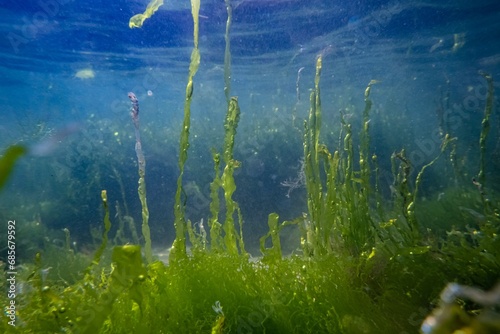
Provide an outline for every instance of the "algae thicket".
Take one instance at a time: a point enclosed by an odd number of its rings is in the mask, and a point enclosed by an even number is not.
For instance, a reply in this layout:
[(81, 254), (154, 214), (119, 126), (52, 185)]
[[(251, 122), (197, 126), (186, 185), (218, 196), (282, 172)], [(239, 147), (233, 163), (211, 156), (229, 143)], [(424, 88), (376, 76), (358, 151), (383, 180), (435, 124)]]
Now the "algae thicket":
[[(235, 196), (237, 192), (235, 170), (241, 166), (236, 147), (245, 137), (236, 137), (241, 114), (238, 98), (231, 95), (231, 68), (230, 35), (232, 19), (232, 3), (225, 1), (228, 16), (225, 33), (224, 74), (224, 93), (227, 103), (225, 118), (221, 120), (221, 149), (212, 149), (213, 175), (209, 190), (208, 234), (202, 222), (193, 225), (186, 217), (186, 202), (183, 181), (190, 143), (191, 107), (194, 91), (194, 78), (200, 65), (199, 32), (199, 0), (192, 0), (194, 39), (185, 91), (183, 120), (179, 140), (178, 175), (173, 202), (175, 237), (168, 265), (151, 255), (145, 184), (145, 162), (138, 134), (138, 101), (132, 99), (132, 117), (136, 126), (136, 150), (139, 167), (139, 195), (142, 206), (145, 261), (139, 245), (122, 244), (129, 226), (135, 243), (139, 241), (132, 218), (122, 215), (117, 204), (117, 218), (110, 218), (109, 191), (101, 192), (104, 231), (95, 234), (101, 241), (93, 257), (84, 255), (71, 245), (69, 230), (65, 230), (63, 246), (45, 243), (32, 261), (19, 269), (19, 293), (15, 327), (0, 322), (0, 331), (7, 333), (296, 333), (415, 333), (431, 310), (435, 309), (422, 328), (423, 333), (495, 333), (500, 331), (498, 323), (498, 288), (490, 294), (481, 292), (495, 287), (500, 269), (500, 220), (498, 198), (486, 179), (489, 125), (495, 114), (492, 76), (484, 74), (488, 87), (485, 111), (479, 136), (479, 174), (467, 185), (456, 184), (436, 201), (421, 197), (428, 172), (441, 162), (457, 172), (456, 152), (460, 137), (442, 132), (440, 148), (419, 168), (415, 167), (404, 147), (396, 147), (390, 159), (391, 195), (382, 192), (380, 158), (373, 152), (371, 136), (372, 100), (383, 83), (371, 79), (360, 95), (365, 101), (359, 124), (353, 124), (341, 111), (337, 147), (331, 147), (325, 137), (321, 85), (324, 55), (316, 57), (314, 79), (311, 85), (309, 113), (303, 128), (303, 169), (299, 171), (305, 183), (305, 202), (308, 210), (296, 219), (281, 221), (279, 213), (267, 212), (268, 232), (260, 238), (261, 258), (251, 258), (245, 249), (243, 216)], [(27, 151), (23, 146), (11, 146), (0, 160), (0, 188), (4, 185), (15, 164)], [(426, 214), (445, 220), (449, 214), (457, 214), (456, 226), (440, 236), (426, 224)], [(300, 242), (293, 253), (285, 257), (282, 247), (282, 230), (293, 226), (300, 234)], [(152, 0), (144, 14), (132, 17), (129, 27), (140, 27), (164, 2)], [(119, 231), (114, 239), (109, 237), (113, 220), (118, 220)], [(441, 212), (432, 206), (450, 206), (460, 213)], [(119, 172), (113, 171), (125, 199), (124, 191)], [(447, 281), (459, 283), (451, 286), (438, 298)], [(457, 303), (456, 298), (469, 299)], [(6, 305), (6, 295), (0, 297)], [(476, 286), (482, 290), (465, 287)]]

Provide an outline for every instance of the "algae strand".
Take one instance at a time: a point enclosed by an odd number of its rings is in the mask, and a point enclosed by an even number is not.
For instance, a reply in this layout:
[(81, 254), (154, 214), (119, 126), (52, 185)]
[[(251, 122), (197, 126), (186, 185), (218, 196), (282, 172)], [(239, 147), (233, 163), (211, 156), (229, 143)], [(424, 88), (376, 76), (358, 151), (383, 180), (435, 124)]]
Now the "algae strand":
[(27, 153), (27, 149), (23, 146), (19, 145), (13, 145), (8, 148), (4, 154), (0, 159), (0, 189), (2, 189), (13, 169), (15, 162), (22, 156)]
[(150, 236), (149, 219), (149, 212), (147, 202), (145, 177), (146, 169), (146, 163), (143, 151), (142, 150), (142, 146), (139, 129), (139, 101), (133, 92), (129, 92), (128, 96), (132, 104), (131, 113), (130, 113), (134, 124), (136, 141), (135, 148), (138, 164), (138, 172), (139, 176), (138, 185), (138, 195), (141, 203), (142, 225), (142, 231), (145, 241), (145, 254), (147, 262), (150, 263), (153, 261), (152, 254), (152, 244)]
[[(224, 197), (226, 205), (226, 215), (223, 227), (225, 233), (224, 240), (226, 246), (226, 250), (232, 255), (238, 255), (238, 247), (236, 241), (237, 237), (234, 224), (234, 216), (235, 212), (239, 212), (239, 205), (233, 200), (232, 195), (236, 189), (236, 185), (234, 181), (234, 170), (240, 166), (240, 162), (233, 159), (233, 150), (235, 137), (240, 115), (240, 110), (237, 98), (235, 97), (231, 97), (224, 126), (225, 130), (224, 147), (223, 158), (225, 165), (221, 178), (221, 185), (224, 191)], [(241, 232), (241, 219), (239, 219), (240, 227)], [(241, 217), (240, 213), (237, 217)]]
[(173, 244), (171, 253), (172, 259), (181, 258), (186, 256), (186, 234), (187, 230), (184, 209), (181, 198), (183, 191), (182, 183), (185, 163), (187, 159), (189, 144), (190, 122), (191, 104), (193, 92), (193, 79), (199, 67), (200, 62), (199, 39), (199, 16), (200, 0), (191, 0), (192, 15), (194, 28), (193, 35), (193, 49), (191, 54), (184, 106), (184, 117), (180, 137), (179, 159), (178, 163), (179, 169), (179, 175), (177, 181), (177, 187), (175, 196), (174, 213), (174, 224), (176, 232), (176, 237)]
[(214, 174), (215, 174), (213, 182), (211, 182), (210, 187), (210, 196), (211, 200), (210, 205), (210, 215), (209, 224), (210, 232), (211, 250), (217, 252), (223, 252), (222, 235), (222, 226), (219, 221), (219, 211), (220, 207), (219, 190), (221, 186), (220, 169), (220, 155), (213, 150), (212, 153), (214, 164)]
[(320, 54), (316, 61), (315, 87), (310, 96), (310, 101), (309, 120), (304, 122), (304, 166), (307, 195), (307, 202), (309, 217), (307, 238), (308, 245), (315, 254), (321, 254), (325, 252), (324, 244), (320, 241), (323, 240), (320, 234), (324, 230), (321, 226), (323, 219), (322, 215), (323, 211), (323, 196), (322, 183), (320, 174), (319, 161), (319, 140), (321, 124), (321, 111), (320, 88), (319, 84), (322, 66), (322, 58)]
[[(264, 259), (273, 262), (280, 261), (282, 258), (282, 252), (280, 239), (279, 235), (280, 227), (278, 223), (279, 219), (279, 215), (275, 213), (268, 214), (268, 224), (269, 230), (268, 234), (260, 238), (260, 250), (264, 257)], [(265, 246), (265, 242), (268, 237), (271, 237), (272, 247), (267, 250)]]
[(146, 10), (141, 14), (137, 14), (130, 18), (129, 23), (129, 28), (141, 28), (145, 20), (149, 19), (158, 9), (162, 4), (163, 6), (163, 0), (152, 0), (147, 6)]
[(224, 67), (224, 90), (226, 98), (228, 104), (230, 103), (231, 83), (231, 64), (230, 41), (230, 34), (229, 36), (232, 20), (232, 6), (230, 0), (225, 0), (225, 3), (228, 17), (227, 18), (225, 36), (225, 42)]
[[(103, 218), (104, 226), (104, 230), (102, 238), (102, 242), (99, 248), (96, 252), (94, 256), (93, 262), (93, 266), (98, 264), (107, 245), (108, 239), (108, 234), (111, 228), (111, 223), (109, 217), (109, 207), (107, 201), (107, 194), (106, 190), (102, 190), (101, 195), (102, 202), (104, 210), (104, 220)], [(87, 271), (88, 272), (91, 267), (89, 267)]]
[(370, 122), (369, 115), (371, 109), (372, 103), (371, 99), (369, 98), (371, 90), (371, 86), (378, 82), (375, 80), (371, 80), (366, 88), (364, 97), (365, 101), (365, 108), (363, 112), (363, 123), (362, 130), (360, 134), (360, 157), (359, 161), (361, 174), (361, 178), (363, 182), (363, 186), (367, 191), (364, 192), (366, 201), (368, 200), (367, 197), (369, 193), (370, 181), (370, 174), (369, 153), (370, 141), (369, 130), (369, 126)]
[(494, 91), (494, 84), (492, 76), (484, 72), (480, 72), (487, 82), (488, 86), (488, 90), (485, 109), (484, 112), (484, 117), (481, 124), (481, 131), (479, 144), (480, 146), (480, 166), (478, 176), (478, 181), (483, 187), (485, 184), (486, 149), (486, 143), (488, 135), (490, 128), (490, 117), (493, 109)]
[(140, 284), (145, 279), (146, 271), (142, 263), (140, 246), (136, 245), (125, 245), (113, 247), (112, 260), (114, 266), (113, 270), (106, 283), (106, 288), (99, 296), (94, 293), (95, 303), (89, 303), (86, 299), (84, 304), (76, 306), (76, 314), (80, 315), (84, 314), (86, 317), (79, 316), (77, 319), (77, 328), (79, 328), (79, 333), (88, 334), (92, 334), (99, 333), (102, 329), (104, 323), (112, 312), (114, 303), (119, 296), (126, 291), (129, 297), (138, 304), (141, 309), (143, 302), (142, 290)]

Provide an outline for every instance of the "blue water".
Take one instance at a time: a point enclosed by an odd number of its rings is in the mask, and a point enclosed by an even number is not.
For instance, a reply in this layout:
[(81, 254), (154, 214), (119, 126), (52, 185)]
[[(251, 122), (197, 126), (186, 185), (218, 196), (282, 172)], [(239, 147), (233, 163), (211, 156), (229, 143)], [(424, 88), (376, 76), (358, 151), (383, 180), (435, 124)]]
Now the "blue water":
[[(380, 158), (382, 169), (390, 172), (389, 155), (405, 146), (416, 167), (429, 162), (440, 150), (435, 134), (440, 125), (435, 111), (459, 106), (449, 130), (463, 142), (460, 152), (469, 158), (476, 149), (485, 102), (485, 84), (478, 70), (489, 72), (497, 82), (500, 74), (500, 4), (496, 1), (372, 1), (368, 4), (350, 1), (312, 0), (232, 0), (234, 16), (231, 31), (231, 95), (238, 96), (242, 112), (234, 156), (243, 163), (236, 175), (237, 189), (235, 196), (243, 212), (250, 248), (255, 249), (259, 238), (267, 229), (266, 216), (275, 210), (284, 219), (293, 219), (305, 212), (304, 189), (298, 189), (289, 194), (282, 182), (297, 177), (302, 153), (302, 124), (307, 115), (309, 90), (314, 87), (315, 60), (320, 53), (323, 57), (322, 86), (324, 141), (333, 151), (337, 146), (340, 127), (339, 111), (343, 110), (358, 132), (364, 105), (363, 96), (366, 85), (373, 79), (381, 81), (372, 87), (372, 149)], [(57, 231), (67, 226), (75, 237), (84, 241), (90, 239), (90, 227), (100, 226), (102, 218), (100, 191), (107, 188), (114, 216), (116, 201), (120, 210), (140, 222), (140, 205), (137, 195), (137, 173), (134, 132), (127, 93), (132, 90), (140, 100), (141, 133), (147, 164), (146, 179), (154, 240), (157, 245), (168, 245), (173, 239), (173, 200), (177, 175), (178, 137), (180, 132), (193, 29), (189, 0), (168, 1), (139, 29), (128, 29), (129, 18), (145, 9), (147, 1), (8, 0), (1, 5), (0, 46), (0, 150), (16, 142), (34, 146), (75, 123), (80, 130), (58, 141), (47, 154), (23, 158), (0, 196), (1, 216), (28, 222), (36, 220)], [(200, 39), (201, 65), (195, 78), (192, 112), (191, 144), (185, 178), (186, 214), (193, 222), (208, 218), (209, 184), (214, 177), (210, 148), (221, 150), (226, 103), (224, 92), (224, 37), (227, 15), (224, 1), (202, 0), (200, 14)], [(499, 189), (494, 171), (498, 166), (496, 146), (499, 133), (498, 103), (492, 122), (488, 161), (493, 188)], [(425, 188), (431, 197), (449, 184), (439, 184), (440, 169), (431, 171)], [(477, 170), (477, 161), (468, 161), (467, 178)], [(77, 73), (82, 70), (92, 71), (92, 78), (78, 78)], [(386, 194), (390, 193), (391, 179), (383, 179)]]

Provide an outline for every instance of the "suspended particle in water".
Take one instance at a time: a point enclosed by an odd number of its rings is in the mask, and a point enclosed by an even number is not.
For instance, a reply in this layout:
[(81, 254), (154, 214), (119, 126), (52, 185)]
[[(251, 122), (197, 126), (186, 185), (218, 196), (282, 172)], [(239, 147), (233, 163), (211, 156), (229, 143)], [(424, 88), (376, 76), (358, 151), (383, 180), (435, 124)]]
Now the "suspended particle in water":
[(149, 97), (153, 96), (153, 93), (150, 89), (149, 91), (148, 89), (147, 94)]

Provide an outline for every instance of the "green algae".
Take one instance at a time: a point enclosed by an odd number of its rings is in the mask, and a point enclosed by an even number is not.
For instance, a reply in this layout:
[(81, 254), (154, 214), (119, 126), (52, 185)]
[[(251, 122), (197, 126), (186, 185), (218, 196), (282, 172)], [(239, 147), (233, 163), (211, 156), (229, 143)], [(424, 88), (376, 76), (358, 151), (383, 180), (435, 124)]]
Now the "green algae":
[(224, 65), (224, 91), (228, 105), (230, 103), (231, 95), (231, 64), (230, 41), (230, 31), (233, 18), (232, 16), (233, 10), (232, 5), (230, 0), (225, 0), (225, 2), (227, 13), (227, 17), (225, 35), (225, 42)]
[(214, 179), (210, 185), (210, 211), (209, 226), (210, 230), (211, 250), (215, 252), (223, 252), (222, 229), (222, 225), (219, 221), (220, 200), (218, 192), (221, 186), (220, 169), (219, 167), (220, 163), (220, 155), (213, 150), (212, 149), (212, 153), (214, 165)]
[[(234, 142), (240, 115), (240, 110), (236, 96), (232, 97), (230, 101), (224, 126), (225, 130), (224, 147), (223, 158), (225, 165), (221, 178), (221, 186), (224, 191), (224, 197), (226, 205), (226, 210), (225, 221), (223, 225), (223, 229), (225, 233), (224, 237), (224, 241), (227, 251), (232, 255), (238, 254), (238, 249), (237, 238), (234, 221), (234, 215), (238, 212), (238, 221), (240, 225), (240, 232), (242, 229), (242, 223), (241, 213), (238, 205), (232, 198), (237, 186), (234, 181), (234, 170), (240, 166), (239, 162), (233, 158)], [(243, 239), (239, 237), (240, 249), (244, 253)]]
[(177, 182), (177, 187), (175, 196), (174, 213), (175, 218), (174, 223), (176, 233), (176, 237), (172, 247), (171, 256), (181, 258), (186, 257), (186, 234), (187, 230), (183, 204), (182, 205), (181, 196), (183, 192), (182, 182), (183, 178), (185, 164), (187, 159), (189, 144), (189, 136), (191, 120), (191, 106), (193, 91), (193, 79), (199, 67), (200, 61), (200, 52), (198, 47), (199, 43), (199, 16), (200, 0), (191, 0), (192, 13), (194, 29), (193, 34), (193, 49), (191, 54), (184, 106), (184, 116), (179, 145), (179, 159), (178, 163), (179, 169), (179, 174)]
[(329, 254), (341, 248), (347, 249), (354, 255), (358, 255), (362, 252), (373, 247), (373, 225), (369, 200), (371, 184), (369, 158), (369, 112), (372, 104), (369, 98), (370, 90), (375, 81), (370, 82), (365, 92), (365, 109), (363, 113), (363, 124), (359, 157), (360, 171), (354, 170), (355, 160), (353, 142), (352, 126), (344, 121), (342, 116), (343, 130), (345, 134), (343, 138), (343, 152), (336, 151), (332, 154), (325, 144), (320, 144), (321, 128), (321, 117), (320, 79), (322, 64), (322, 59), (319, 55), (316, 64), (315, 89), (311, 93), (309, 119), (305, 122), (304, 141), (304, 153), (306, 185), (308, 200), (308, 215), (307, 219), (308, 231), (304, 236), (307, 254), (311, 253), (315, 255)]
[[(370, 152), (369, 122), (371, 106), (370, 93), (374, 80), (369, 83), (364, 95), (365, 103), (357, 157), (355, 153), (352, 125), (341, 117), (341, 144), (333, 153), (321, 140), (322, 111), (320, 88), (322, 58), (318, 56), (309, 116), (304, 126), (304, 157), (308, 213), (293, 221), (280, 223), (278, 213), (268, 215), (269, 232), (259, 240), (263, 258), (250, 261), (244, 250), (241, 212), (233, 197), (236, 190), (234, 171), (239, 165), (233, 154), (240, 111), (236, 97), (230, 97), (224, 127), (225, 132), (222, 155), (213, 151), (214, 179), (210, 186), (210, 245), (200, 229), (199, 235), (185, 218), (182, 200), (182, 177), (189, 147), (190, 107), (193, 94), (193, 79), (199, 64), (197, 21), (199, 3), (192, 5), (195, 24), (195, 40), (186, 89), (183, 125), (180, 138), (179, 173), (174, 207), (176, 236), (169, 265), (147, 259), (143, 261), (140, 247), (136, 245), (115, 246), (110, 257), (106, 252), (110, 224), (106, 192), (101, 193), (104, 210), (104, 232), (102, 241), (83, 277), (71, 283), (44, 279), (45, 258), (38, 253), (24, 281), (27, 286), (18, 315), (18, 327), (0, 327), (5, 333), (204, 333), (393, 333), (416, 332), (444, 283), (452, 280), (490, 288), (498, 278), (500, 263), (499, 217), (496, 210), (486, 210), (477, 227), (464, 230), (452, 229), (442, 241), (427, 238), (417, 210), (422, 203), (418, 197), (424, 173), (436, 163), (457, 140), (448, 135), (444, 137), (439, 153), (412, 178), (410, 161), (403, 149), (392, 157), (392, 172), (396, 194), (392, 205), (384, 205), (379, 185), (377, 157)], [(288, 225), (299, 225), (302, 232), (301, 252), (284, 258), (279, 233)], [(222, 187), (226, 208), (224, 225), (219, 222), (220, 201), (218, 192)], [(193, 246), (192, 255), (186, 253), (186, 232)], [(67, 232), (64, 252), (71, 255)], [(236, 233), (234, 216), (238, 216), (240, 235)], [(483, 123), (481, 143), (485, 142), (487, 134)], [(11, 171), (16, 157), (6, 161)], [(222, 174), (220, 170), (221, 156), (224, 163)], [(267, 239), (271, 239), (271, 247), (266, 247)], [(492, 89), (487, 101), (494, 98)]]
[(0, 159), (0, 189), (2, 189), (14, 168), (14, 165), (18, 159), (27, 153), (27, 149), (23, 146), (19, 145), (13, 145), (8, 148)]
[(144, 172), (139, 172), (140, 175), (138, 183), (138, 192), (141, 204), (142, 223), (141, 228), (142, 234), (144, 238), (145, 244), (145, 255), (148, 263), (152, 262), (152, 244), (150, 235), (149, 218), (149, 212), (147, 204), (146, 193), (146, 188), (145, 183)]
[[(305, 171), (310, 183), (307, 195), (320, 221), (312, 222), (312, 213), (293, 221), (280, 223), (278, 214), (273, 213), (268, 216), (269, 233), (261, 238), (262, 259), (249, 261), (247, 254), (238, 252), (238, 240), (236, 236), (227, 243), (219, 219), (218, 189), (222, 189), (232, 196), (235, 190), (234, 176), (225, 170), (220, 174), (220, 155), (213, 152), (215, 180), (211, 184), (211, 214), (210, 247), (195, 247), (204, 244), (189, 223), (186, 228), (194, 248), (192, 255), (177, 258), (168, 265), (155, 261), (145, 264), (138, 245), (115, 246), (110, 257), (98, 249), (84, 276), (71, 283), (63, 283), (42, 277), (49, 259), (37, 255), (30, 273), (23, 281), (29, 287), (22, 300), (18, 317), (19, 327), (0, 327), (6, 333), (47, 333), (54, 332), (83, 333), (231, 333), (235, 332), (276, 333), (386, 333), (415, 332), (442, 288), (441, 282), (456, 280), (466, 284), (490, 287), (494, 284), (500, 269), (499, 218), (492, 212), (484, 216), (479, 227), (468, 231), (452, 230), (444, 242), (434, 242), (423, 234), (413, 235), (407, 222), (411, 219), (410, 209), (418, 208), (422, 201), (417, 201), (419, 186), (426, 173), (456, 140), (446, 135), (437, 156), (422, 168), (415, 178), (411, 178), (411, 165), (403, 150), (393, 156), (393, 172), (398, 193), (394, 207), (384, 208), (383, 213), (370, 203), (383, 197), (375, 193), (377, 186), (364, 187), (365, 181), (377, 175), (363, 176), (363, 164), (359, 161), (356, 169), (352, 127), (343, 119), (342, 149), (332, 153), (317, 137), (320, 131), (318, 124), (319, 89), (315, 89), (311, 103), (310, 121), (306, 123), (304, 145), (309, 161)], [(295, 224), (301, 226), (303, 242), (301, 254), (283, 257), (279, 235), (283, 227)], [(223, 162), (229, 164), (234, 161), (233, 152), (238, 116), (236, 103), (226, 114)], [(109, 227), (109, 209), (103, 192), (105, 234)], [(369, 233), (359, 234), (349, 224), (366, 224)], [(365, 148), (358, 159), (369, 157), (369, 147), (365, 138)], [(419, 215), (412, 216), (418, 229), (422, 230)], [(231, 187), (223, 188), (223, 179), (231, 180)], [(68, 239), (64, 246), (64, 253), (70, 254)], [(367, 204), (370, 218), (363, 211)], [(271, 247), (266, 247), (267, 239), (271, 239)], [(369, 188), (368, 196), (362, 193)]]
[[(222, 151), (222, 156), (224, 164), (222, 175), (220, 175), (219, 164), (220, 166), (220, 155), (213, 150), (214, 171), (215, 173), (213, 182), (210, 185), (210, 194), (211, 200), (210, 207), (211, 217), (209, 221), (212, 250), (216, 252), (220, 252), (224, 249), (230, 254), (234, 256), (240, 253), (245, 254), (243, 235), (243, 219), (238, 203), (233, 200), (233, 195), (236, 189), (236, 185), (234, 179), (234, 170), (242, 164), (233, 157), (235, 139), (241, 111), (238, 102), (238, 98), (234, 96), (230, 97), (231, 85), (231, 68), (230, 37), (229, 33), (232, 20), (232, 7), (230, 1), (225, 1), (228, 17), (226, 22), (224, 68), (224, 90), (228, 104), (224, 127), (225, 134)], [(224, 193), (224, 202), (226, 206), (225, 219), (223, 224), (218, 223), (219, 218), (220, 202), (218, 192), (221, 187)], [(235, 224), (235, 215), (239, 224), (239, 235), (236, 233)]]
[[(97, 265), (98, 264), (107, 245), (108, 241), (108, 234), (111, 228), (111, 223), (109, 217), (109, 209), (107, 201), (107, 193), (104, 189), (101, 193), (101, 197), (103, 205), (104, 211), (104, 230), (102, 238), (102, 242), (100, 246), (96, 252), (94, 256), (93, 264)], [(88, 270), (89, 272), (91, 267), (90, 266)]]
[(493, 78), (488, 73), (481, 72), (480, 74), (484, 77), (487, 82), (488, 86), (488, 90), (487, 97), (484, 114), (484, 117), (481, 124), (481, 131), (479, 143), (480, 147), (480, 164), (478, 176), (478, 182), (481, 184), (485, 184), (485, 177), (486, 155), (486, 143), (488, 135), (490, 128), (490, 119), (492, 112), (493, 108), (494, 92), (494, 85)]
[(146, 10), (141, 14), (137, 14), (130, 18), (129, 23), (129, 28), (141, 28), (145, 20), (149, 19), (158, 9), (162, 4), (163, 6), (163, 0), (152, 0), (147, 6)]
[[(237, 202), (233, 200), (233, 195), (236, 190), (236, 186), (234, 178), (234, 170), (240, 166), (240, 162), (234, 159), (233, 155), (236, 132), (240, 116), (240, 110), (237, 98), (233, 96), (229, 102), (224, 125), (225, 132), (222, 155), (224, 167), (221, 175), (220, 170), (220, 154), (213, 150), (212, 153), (214, 164), (214, 179), (210, 185), (210, 217), (209, 222), (211, 243), (212, 243), (211, 249), (215, 252), (221, 252), (225, 251), (234, 256), (240, 253), (245, 254), (242, 228), (243, 220), (240, 208)], [(219, 221), (219, 213), (221, 203), (219, 197), (219, 189), (223, 189), (225, 208), (226, 206), (225, 219), (222, 225)], [(235, 217), (239, 225), (239, 234), (237, 233), (235, 225)]]
[(322, 212), (322, 208), (321, 204), (323, 195), (322, 184), (320, 178), (319, 147), (319, 137), (321, 125), (321, 116), (319, 90), (319, 84), (322, 61), (321, 56), (319, 56), (316, 65), (315, 89), (310, 96), (310, 109), (308, 122), (304, 123), (305, 130), (304, 133), (304, 154), (306, 185), (308, 199), (307, 201), (310, 223), (314, 225), (310, 229), (311, 233), (307, 237), (307, 242), (311, 247), (312, 250), (323, 252), (325, 245), (321, 243), (321, 239), (316, 235), (322, 231), (321, 227), (316, 225), (324, 221), (321, 216)]

